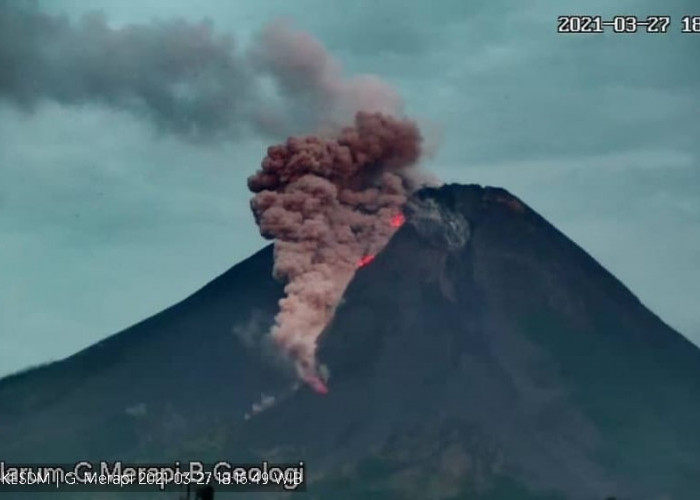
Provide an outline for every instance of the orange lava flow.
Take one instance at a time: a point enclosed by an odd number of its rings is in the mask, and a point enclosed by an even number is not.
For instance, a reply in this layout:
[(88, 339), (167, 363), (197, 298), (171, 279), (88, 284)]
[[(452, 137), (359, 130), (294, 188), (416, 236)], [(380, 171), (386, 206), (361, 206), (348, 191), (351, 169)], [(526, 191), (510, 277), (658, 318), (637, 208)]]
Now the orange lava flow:
[(324, 395), (328, 394), (328, 389), (326, 385), (319, 377), (313, 375), (305, 378), (306, 381), (310, 386), (316, 393)]
[(364, 267), (370, 263), (375, 259), (375, 255), (366, 255), (359, 260), (356, 267), (360, 268)]
[(405, 222), (405, 217), (403, 213), (399, 213), (395, 215), (391, 219), (390, 223), (392, 227), (398, 228), (402, 226)]

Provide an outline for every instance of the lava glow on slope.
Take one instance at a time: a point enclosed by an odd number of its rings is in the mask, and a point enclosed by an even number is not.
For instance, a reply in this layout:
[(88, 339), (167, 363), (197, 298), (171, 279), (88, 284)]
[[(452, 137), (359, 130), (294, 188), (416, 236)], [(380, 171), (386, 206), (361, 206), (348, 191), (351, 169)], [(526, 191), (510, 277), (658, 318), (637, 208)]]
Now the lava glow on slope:
[(405, 217), (403, 213), (399, 213), (395, 215), (391, 219), (390, 223), (392, 227), (397, 228), (401, 227), (405, 222)]
[(328, 389), (326, 385), (322, 379), (314, 375), (312, 375), (305, 378), (305, 380), (308, 384), (316, 393), (324, 395), (328, 394)]
[[(390, 219), (390, 225), (395, 228), (400, 228), (405, 222), (405, 217), (403, 213), (399, 212)], [(372, 262), (375, 258), (375, 255), (368, 254), (364, 256), (358, 261), (357, 266), (358, 269), (366, 266)]]
[(375, 259), (375, 255), (366, 255), (359, 260), (356, 267), (360, 268), (364, 267), (370, 263)]

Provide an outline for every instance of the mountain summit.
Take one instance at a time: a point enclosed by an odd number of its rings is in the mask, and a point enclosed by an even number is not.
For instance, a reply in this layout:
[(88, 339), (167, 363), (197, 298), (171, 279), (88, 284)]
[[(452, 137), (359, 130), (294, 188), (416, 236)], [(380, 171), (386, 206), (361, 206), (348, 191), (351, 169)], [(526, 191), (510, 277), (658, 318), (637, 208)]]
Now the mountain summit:
[(266, 338), (283, 290), (271, 277), (272, 253), (270, 246), (242, 262), (181, 303), (63, 361), (5, 378), (0, 384), (0, 452), (5, 460), (125, 459), (132, 460), (208, 459), (306, 461), (310, 481), (307, 495), (312, 498), (453, 499), (696, 499), (700, 486), (700, 350), (662, 322), (596, 261), (521, 201), (503, 189), (450, 185), (417, 191), (405, 208), (406, 221), (379, 255), (355, 274), (332, 320), (319, 338), (318, 359), (329, 372), (327, 396), (295, 383), (270, 350)]

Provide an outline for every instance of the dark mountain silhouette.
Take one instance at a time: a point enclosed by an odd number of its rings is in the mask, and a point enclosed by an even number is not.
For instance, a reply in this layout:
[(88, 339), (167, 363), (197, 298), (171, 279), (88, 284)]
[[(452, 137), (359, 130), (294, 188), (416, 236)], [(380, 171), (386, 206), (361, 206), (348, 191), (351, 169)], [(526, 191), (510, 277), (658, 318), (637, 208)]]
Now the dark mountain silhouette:
[[(696, 500), (700, 486), (700, 350), (650, 312), (625, 287), (570, 240), (504, 189), (451, 185), (420, 190), (405, 209), (408, 221), (370, 265), (357, 271), (334, 318), (319, 340), (319, 359), (330, 369), (329, 394), (323, 397), (304, 387), (290, 391), (292, 379), (265, 354), (264, 334), (270, 326), (283, 288), (271, 278), (272, 254), (270, 246), (235, 267), (181, 303), (66, 360), (7, 378), (0, 382), (0, 454), (5, 460), (141, 459), (305, 460), (310, 478), (307, 496), (322, 499), (602, 499)], [(245, 419), (262, 394), (277, 396), (274, 405)]]

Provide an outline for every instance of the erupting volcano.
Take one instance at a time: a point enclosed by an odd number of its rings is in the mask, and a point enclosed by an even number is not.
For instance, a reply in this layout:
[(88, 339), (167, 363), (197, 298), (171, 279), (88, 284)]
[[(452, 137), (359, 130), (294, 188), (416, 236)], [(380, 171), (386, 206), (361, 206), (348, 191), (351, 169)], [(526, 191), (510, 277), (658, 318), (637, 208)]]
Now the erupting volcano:
[[(262, 236), (273, 241), (180, 302), (113, 335), (91, 345), (69, 357), (0, 379), (0, 497), (42, 500), (62, 500), (208, 497), (278, 500), (296, 488), (303, 499), (459, 500), (698, 500), (700, 480), (700, 349), (667, 325), (598, 262), (521, 199), (502, 188), (432, 182), (415, 166), (424, 149), (418, 126), (404, 116), (398, 91), (375, 75), (347, 76), (318, 40), (284, 22), (272, 22), (252, 37), (245, 51), (208, 21), (158, 20), (145, 24), (114, 23), (98, 12), (74, 20), (75, 8), (56, 16), (33, 1), (0, 2), (0, 109), (3, 129), (14, 129), (14, 110), (44, 113), (22, 125), (15, 137), (49, 139), (47, 144), (26, 142), (30, 156), (2, 154), (0, 170), (47, 185), (56, 176), (59, 196), (14, 196), (8, 207), (33, 210), (18, 222), (33, 222), (41, 207), (59, 215), (66, 213), (64, 172), (51, 166), (75, 155), (82, 175), (82, 153), (61, 147), (55, 159), (52, 127), (42, 124), (75, 106), (80, 127), (94, 125), (109, 167), (106, 174), (75, 177), (87, 194), (112, 178), (129, 181), (105, 198), (140, 200), (158, 170), (121, 169), (119, 156), (111, 157), (113, 130), (98, 128), (125, 113), (189, 144), (159, 144), (152, 155), (178, 171), (157, 186), (178, 188), (189, 175), (188, 159), (219, 159), (217, 149), (195, 151), (194, 146), (256, 138), (235, 152), (242, 159), (256, 140), (280, 142), (259, 153), (263, 164), (248, 180), (252, 211)], [(504, 114), (500, 96), (507, 88), (477, 92), (493, 78), (517, 85), (518, 73), (485, 48), (509, 46), (501, 33), (483, 38), (473, 30), (464, 47), (470, 60), (460, 66), (422, 37), (433, 29), (420, 6), (358, 5), (336, 20), (324, 8), (300, 12), (304, 21), (329, 34), (360, 32), (362, 48), (344, 35), (333, 40), (357, 56), (357, 49), (401, 50), (366, 61), (376, 65), (421, 52), (412, 74), (390, 64), (426, 100), (424, 110), (441, 122), (442, 98), (449, 96), (447, 139), (468, 134), (469, 145), (448, 155), (450, 173), (467, 177), (482, 170), (459, 162), (461, 157), (479, 158), (494, 166), (508, 159), (524, 167), (534, 158), (560, 157), (564, 144), (534, 132), (512, 134), (532, 107), (519, 95), (512, 102), (527, 105), (516, 114)], [(7, 307), (50, 321), (55, 346), (83, 337), (85, 322), (68, 320), (55, 306), (81, 303), (82, 291), (65, 286), (62, 304), (47, 303), (44, 288), (34, 302), (23, 287)], [(32, 251), (34, 239), (56, 221), (58, 233), (95, 243), (86, 231), (123, 213), (117, 206), (77, 225), (55, 216), (26, 228), (5, 223), (4, 190), (0, 227), (16, 230), (17, 240), (2, 238), (3, 249)], [(173, 222), (185, 229), (216, 204), (188, 215), (178, 206), (163, 232), (158, 229), (159, 213), (147, 226), (152, 238), (127, 247), (149, 251)], [(182, 472), (150, 481), (131, 481), (120, 464), (143, 465), (174, 464)], [(605, 155), (608, 142), (586, 141), (580, 152), (614, 170), (625, 169), (628, 155)], [(46, 463), (93, 465), (93, 481), (62, 482), (64, 466), (26, 475)], [(55, 258), (35, 268), (31, 278), (45, 288), (56, 288)], [(456, 27), (489, 19), (485, 9), (449, 10)], [(199, 186), (170, 193), (168, 200), (195, 199), (210, 174), (203, 174)], [(211, 267), (199, 251), (179, 260), (189, 271)], [(111, 304), (112, 292), (100, 297), (100, 304), (126, 319), (129, 304)], [(470, 135), (478, 121), (500, 121), (493, 134)], [(148, 147), (137, 126), (124, 143)], [(99, 249), (111, 254), (123, 248), (116, 239), (105, 247), (97, 231)], [(551, 61), (548, 55), (527, 50), (521, 56), (530, 61)], [(107, 463), (117, 481), (94, 481)], [(421, 75), (441, 62), (448, 62), (446, 73)], [(187, 480), (210, 475), (204, 492)], [(421, 30), (405, 44), (383, 42)], [(10, 338), (0, 320), (0, 353)], [(577, 123), (565, 131), (579, 145)], [(539, 167), (521, 172), (536, 183)], [(270, 346), (288, 363), (270, 359)], [(189, 153), (171, 163), (166, 153)], [(125, 235), (141, 236), (140, 222)], [(490, 71), (470, 71), (486, 60)], [(557, 83), (546, 70), (541, 84)], [(442, 41), (457, 47), (438, 25)], [(253, 465), (230, 471), (226, 463)], [(524, 11), (509, 16), (519, 25)], [(147, 188), (130, 196), (131, 185)], [(32, 170), (44, 161), (48, 171)]]
[(331, 318), (342, 294), (357, 268), (369, 264), (404, 220), (401, 210), (411, 190), (407, 167), (415, 163), (420, 155), (421, 134), (413, 122), (378, 113), (357, 112), (354, 126), (343, 128), (336, 138), (309, 137), (288, 139), (284, 144), (270, 147), (259, 171), (248, 180), (249, 187), (255, 194), (251, 206), (262, 235), (275, 241), (275, 262), (272, 275), (286, 283), (285, 296), (280, 302), (280, 310), (271, 333), (275, 343), (294, 360), (299, 376), (320, 393), (326, 390), (317, 371), (315, 357), (316, 339)]

